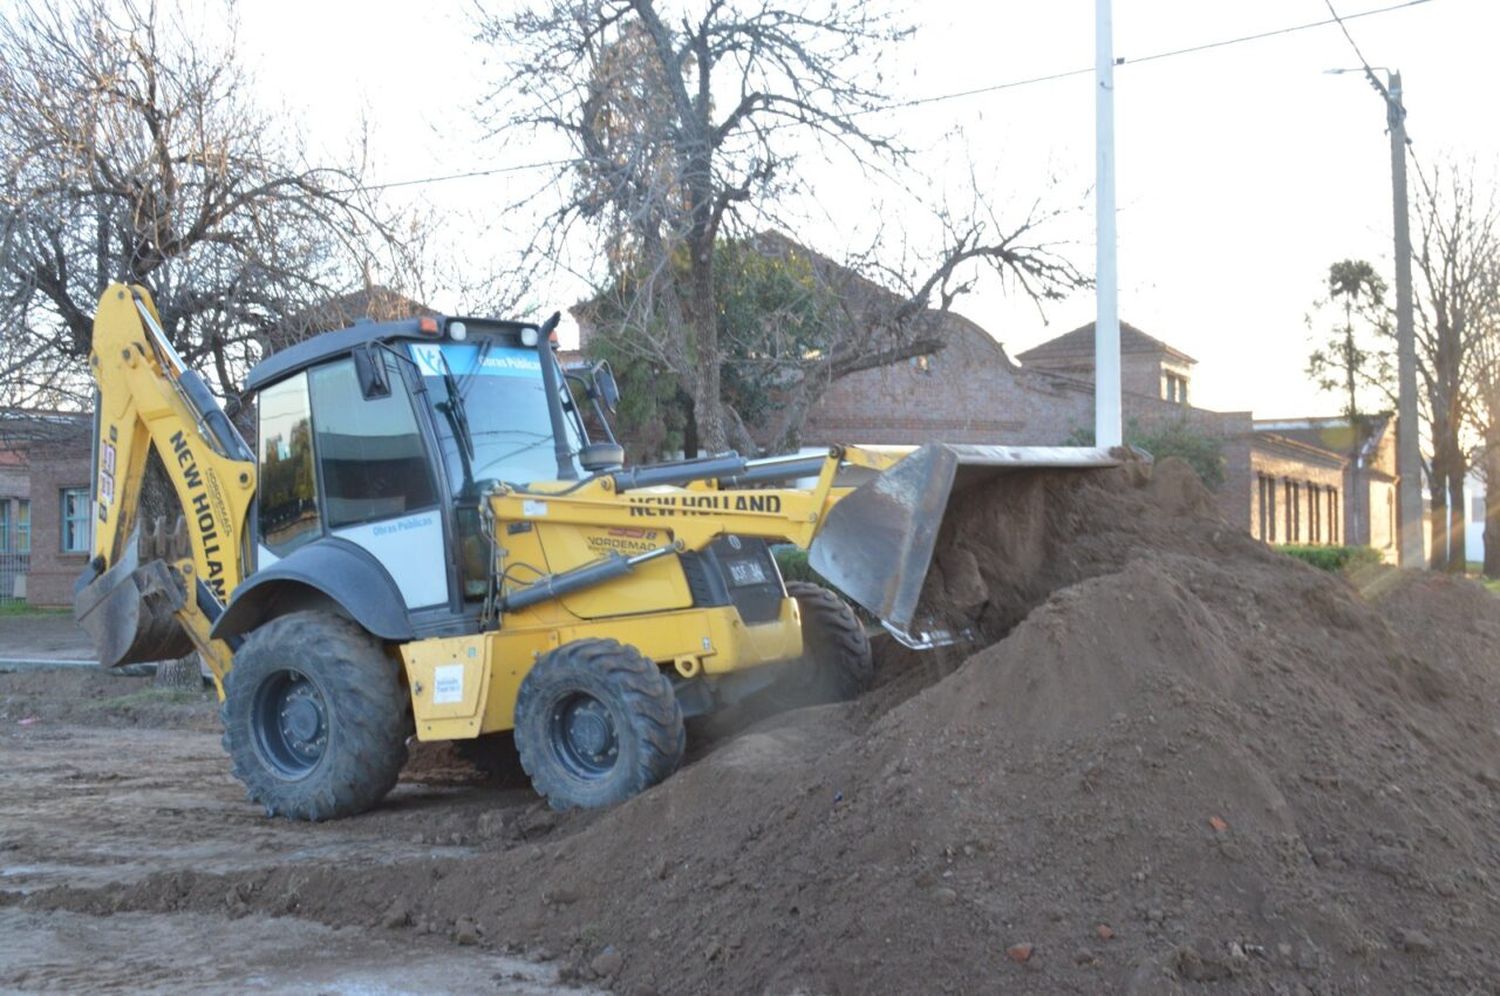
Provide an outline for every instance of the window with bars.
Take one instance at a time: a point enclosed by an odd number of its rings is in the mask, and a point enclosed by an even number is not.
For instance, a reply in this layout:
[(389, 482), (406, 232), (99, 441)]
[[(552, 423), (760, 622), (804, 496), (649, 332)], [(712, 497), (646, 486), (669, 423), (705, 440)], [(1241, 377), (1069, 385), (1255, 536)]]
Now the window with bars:
[(17, 503), (16, 542), (16, 552), (23, 554), (29, 554), (31, 550), (31, 532), (30, 501), (26, 499), (19, 499)]

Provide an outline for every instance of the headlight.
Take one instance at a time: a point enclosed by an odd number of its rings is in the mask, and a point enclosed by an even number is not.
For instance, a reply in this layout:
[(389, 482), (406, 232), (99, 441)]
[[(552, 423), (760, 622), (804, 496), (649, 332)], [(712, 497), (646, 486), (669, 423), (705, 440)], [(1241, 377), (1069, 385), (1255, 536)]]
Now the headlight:
[(448, 331), (451, 338), (455, 341), (462, 342), (466, 339), (467, 333), (466, 325), (460, 321), (450, 321), (448, 324)]
[(533, 327), (525, 327), (520, 332), (520, 339), (523, 345), (527, 347), (535, 347), (538, 341), (539, 333), (537, 329)]

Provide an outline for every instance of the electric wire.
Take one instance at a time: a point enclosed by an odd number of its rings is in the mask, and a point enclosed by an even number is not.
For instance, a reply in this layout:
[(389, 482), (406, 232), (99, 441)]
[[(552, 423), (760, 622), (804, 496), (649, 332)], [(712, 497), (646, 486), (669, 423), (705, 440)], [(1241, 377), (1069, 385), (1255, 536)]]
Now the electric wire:
[[(1115, 65), (1128, 66), (1263, 40), (1332, 25), (1338, 25), (1358, 53), (1345, 22), (1393, 12), (1424, 4), (1431, 0), (1409, 0), (1340, 16), (1333, 9), (1331, 2), (1327, 0), (1331, 16), (1325, 19), (1158, 52), (1135, 58), (1118, 57)], [(994, 84), (971, 89), (910, 99), (850, 113), (851, 117), (892, 111), (1003, 91), (1093, 73), (1096, 67), (1090, 66)], [(572, 164), (576, 159), (566, 158), (356, 186), (343, 189), (340, 193), (369, 192), (522, 172)]]

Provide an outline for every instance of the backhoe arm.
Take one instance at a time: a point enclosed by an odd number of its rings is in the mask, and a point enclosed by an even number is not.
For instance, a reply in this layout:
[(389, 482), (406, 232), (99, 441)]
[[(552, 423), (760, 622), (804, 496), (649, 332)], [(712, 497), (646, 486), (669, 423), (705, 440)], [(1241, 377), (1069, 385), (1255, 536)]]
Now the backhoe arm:
[[(89, 565), (75, 587), (74, 614), (93, 638), (102, 663), (109, 666), (180, 656), (196, 646), (218, 681), (230, 667), (231, 648), (208, 637), (210, 628), (245, 573), (248, 509), (255, 492), (255, 465), (251, 451), (195, 372), (187, 368), (163, 334), (154, 304), (145, 288), (113, 284), (102, 294), (95, 320), (90, 366), (97, 387), (92, 486), (96, 519)], [(157, 452), (182, 509), (188, 549), (181, 549), (160, 527), (141, 529), (142, 486), (152, 449)]]

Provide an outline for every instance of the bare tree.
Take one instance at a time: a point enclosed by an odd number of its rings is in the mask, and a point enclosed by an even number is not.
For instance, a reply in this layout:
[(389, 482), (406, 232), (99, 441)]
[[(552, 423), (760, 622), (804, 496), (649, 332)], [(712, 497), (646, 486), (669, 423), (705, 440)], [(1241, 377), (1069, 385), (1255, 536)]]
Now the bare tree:
[[(166, 332), (188, 363), (200, 367), (223, 395), (231, 394), (250, 362), (305, 331), (288, 325), (288, 319), (335, 293), (345, 292), (379, 268), (392, 280), (405, 269), (404, 232), (362, 189), (360, 162), (321, 166), (306, 162), (294, 137), (250, 101), (248, 81), (235, 60), (231, 8), (198, 13), (204, 24), (191, 23), (183, 8), (123, 0), (85, 0), (77, 5), (22, 4), (0, 18), (0, 403), (46, 407), (86, 406), (88, 381), (82, 362), (89, 349), (93, 309), (104, 284), (117, 279), (146, 285), (155, 295)], [(229, 24), (222, 46), (208, 39)]]
[(1494, 324), (1500, 303), (1495, 300), (1493, 277), (1500, 264), (1500, 216), (1492, 193), (1478, 191), (1473, 170), (1450, 167), (1437, 171), (1430, 183), (1424, 178), (1417, 208), (1419, 233), (1414, 250), (1414, 269), (1418, 279), (1416, 322), (1419, 373), (1430, 420), (1431, 449), (1429, 486), (1432, 508), (1432, 567), (1460, 573), (1465, 569), (1466, 478), (1469, 468), (1466, 428), (1475, 425), (1475, 389), (1482, 384), (1480, 344)]
[[(500, 135), (559, 135), (569, 144), (568, 165), (555, 183), (560, 202), (533, 248), (537, 258), (556, 260), (579, 222), (591, 229), (611, 288), (630, 287), (620, 322), (660, 364), (678, 376), (690, 398), (703, 444), (714, 451), (746, 436), (736, 412), (724, 403), (723, 371), (727, 353), (716, 314), (716, 246), (725, 230), (745, 237), (778, 224), (778, 206), (803, 189), (799, 153), (845, 154), (855, 169), (895, 176), (909, 163), (907, 149), (866, 125), (888, 102), (880, 91), (878, 54), (909, 33), (862, 0), (792, 3), (775, 0), (716, 0), (672, 12), (656, 0), (546, 0), (519, 13), (484, 15), (480, 38), (513, 51), (526, 68), (503, 79), (489, 99), (487, 123)], [(936, 351), (943, 343), (923, 338), (929, 305), (947, 306), (977, 265), (989, 265), (1042, 299), (1087, 282), (1069, 263), (1031, 240), (1038, 214), (1006, 230), (984, 209), (950, 225), (950, 244), (937, 262), (909, 282), (911, 294), (884, 319), (828, 346), (816, 367), (796, 374), (810, 386), (856, 369)]]

